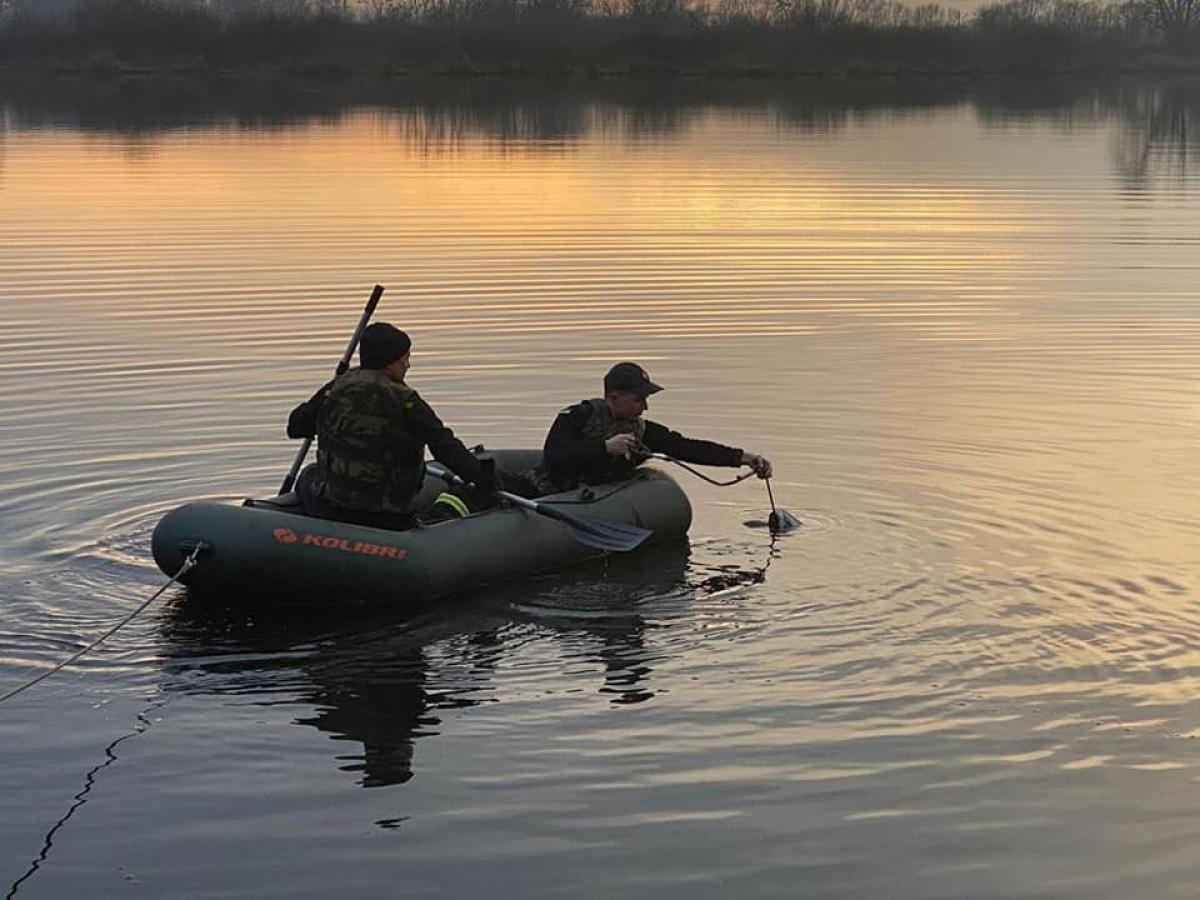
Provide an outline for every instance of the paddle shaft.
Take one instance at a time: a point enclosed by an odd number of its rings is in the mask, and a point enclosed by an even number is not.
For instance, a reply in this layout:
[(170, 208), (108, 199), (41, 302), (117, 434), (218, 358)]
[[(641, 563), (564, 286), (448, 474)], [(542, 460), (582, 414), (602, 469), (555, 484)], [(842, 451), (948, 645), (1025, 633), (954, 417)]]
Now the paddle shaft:
[[(502, 490), (497, 489), (493, 491), (494, 496), (504, 499), (515, 505), (531, 511), (546, 514), (546, 508), (534, 501)], [(436, 477), (440, 478), (452, 484), (461, 485), (466, 485), (462, 478), (440, 465), (427, 466), (427, 470)]]
[(501, 490), (495, 490), (494, 495), (524, 509), (570, 524), (576, 524), (576, 518), (568, 515), (552, 507), (524, 497)]
[(774, 500), (773, 493), (769, 479), (765, 479), (766, 486), (772, 513), (772, 515), (778, 518), (778, 514), (775, 501)]
[[(565, 515), (547, 506), (530, 499), (508, 492), (496, 488), (492, 493), (496, 497), (501, 498), (521, 508), (553, 518)], [(460, 477), (439, 465), (434, 466), (427, 466), (427, 470), (433, 475), (453, 484), (464, 485), (465, 483)], [(570, 516), (563, 519), (569, 520)]]
[[(335, 378), (343, 374), (348, 370), (350, 361), (384, 291), (384, 286), (375, 285), (351, 338), (335, 370)], [(291, 490), (313, 441), (313, 438), (305, 438), (293, 461), (290, 469), (281, 486), (279, 493), (284, 494)]]
[[(653, 535), (653, 531), (636, 526), (604, 521), (567, 513), (552, 506), (505, 491), (496, 489), (493, 495), (529, 512), (549, 518), (565, 526), (572, 538), (578, 542), (594, 549), (622, 552), (634, 549)], [(450, 483), (463, 484), (462, 479), (440, 466), (430, 466), (426, 470)]]

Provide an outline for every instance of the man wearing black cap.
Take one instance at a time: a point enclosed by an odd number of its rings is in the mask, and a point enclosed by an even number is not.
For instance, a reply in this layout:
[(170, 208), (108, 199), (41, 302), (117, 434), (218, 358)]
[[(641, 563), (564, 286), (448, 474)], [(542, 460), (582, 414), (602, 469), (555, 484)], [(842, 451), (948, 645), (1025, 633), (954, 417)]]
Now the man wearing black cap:
[(655, 422), (644, 420), (641, 415), (648, 409), (647, 397), (662, 390), (638, 364), (623, 361), (613, 366), (604, 377), (604, 397), (585, 401), (564, 409), (555, 419), (544, 444), (542, 465), (528, 477), (542, 494), (572, 489), (582, 482), (596, 484), (629, 478), (648, 452), (660, 452), (679, 460), (704, 465), (736, 467), (747, 464), (763, 479), (771, 476), (771, 463), (757, 454), (709, 441), (688, 438)]
[(374, 323), (364, 330), (359, 347), (360, 367), (343, 373), (290, 415), (287, 434), (292, 437), (318, 437), (317, 462), (302, 473), (296, 489), (306, 510), (312, 515), (381, 528), (404, 529), (416, 524), (412, 503), (423, 483), (425, 447), (443, 465), (487, 495), (494, 489), (494, 472), (474, 457), (404, 378), (410, 366), (411, 341), (406, 333), (387, 323)]

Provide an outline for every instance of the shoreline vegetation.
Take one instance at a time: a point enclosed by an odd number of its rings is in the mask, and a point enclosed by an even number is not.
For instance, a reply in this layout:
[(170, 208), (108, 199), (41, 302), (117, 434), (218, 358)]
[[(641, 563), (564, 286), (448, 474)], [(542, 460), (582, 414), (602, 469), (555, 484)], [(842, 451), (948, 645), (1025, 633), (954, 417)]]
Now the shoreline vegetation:
[(0, 71), (59, 75), (239, 78), (252, 75), (323, 80), (357, 77), (520, 77), (644, 78), (961, 77), (1200, 73), (1200, 0), (1003, 0), (967, 14), (935, 4), (910, 6), (891, 0), (358, 0), (76, 0), (47, 9), (33, 0), (0, 0)]

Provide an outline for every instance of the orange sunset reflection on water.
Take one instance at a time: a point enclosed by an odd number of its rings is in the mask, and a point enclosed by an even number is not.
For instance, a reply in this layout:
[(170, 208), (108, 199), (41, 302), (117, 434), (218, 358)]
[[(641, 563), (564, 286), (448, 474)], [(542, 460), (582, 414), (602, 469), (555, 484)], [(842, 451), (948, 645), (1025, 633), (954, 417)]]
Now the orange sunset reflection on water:
[[(0, 143), (0, 484), (0, 585), (7, 600), (0, 646), (10, 681), (93, 632), (158, 578), (146, 549), (164, 512), (196, 497), (235, 502), (275, 490), (297, 447), (283, 436), (287, 412), (328, 378), (373, 284), (387, 287), (377, 315), (413, 335), (411, 382), (469, 446), (536, 447), (563, 406), (593, 396), (612, 361), (637, 359), (666, 390), (651, 397), (649, 416), (682, 432), (759, 451), (774, 462), (773, 497), (804, 525), (775, 541), (760, 526), (770, 498), (757, 480), (722, 489), (676, 470), (695, 513), (688, 546), (489, 590), (415, 618), (305, 623), (291, 611), (278, 626), (238, 605), (196, 615), (176, 596), (62, 689), (41, 696), (70, 723), (129, 720), (143, 696), (169, 699), (131, 757), (111, 769), (46, 871), (92, 873), (87, 860), (166, 858), (187, 839), (198, 879), (220, 879), (227, 842), (270, 866), (279, 890), (315, 890), (294, 866), (391, 885), (394, 864), (417, 894), (442, 892), (460, 873), (548, 873), (544, 897), (561, 888), (560, 872), (608, 897), (682, 873), (663, 897), (728, 891), (773, 898), (802, 883), (815, 897), (956, 896), (1170, 897), (1200, 875), (1183, 838), (1199, 819), (1193, 782), (1200, 615), (1196, 609), (1200, 423), (1200, 307), (1194, 274), (1200, 207), (1187, 169), (1155, 167), (1182, 154), (1145, 120), (1172, 105), (1163, 90), (1056, 85), (1057, 95), (1011, 96), (1003, 85), (916, 85), (574, 86), (441, 85), (435, 102), (404, 81), (353, 107), (314, 90), (274, 106), (254, 97), (145, 105), (142, 95), (6, 100)], [(35, 810), (72, 794), (43, 773), (42, 743), (54, 743), (29, 710), (13, 744), (37, 734), (1, 784), (0, 849)], [(168, 788), (131, 807), (123, 789), (150, 775)], [(67, 709), (91, 690), (115, 697), (105, 708)], [(69, 728), (56, 752), (76, 763), (83, 753)], [(275, 844), (256, 842), (265, 815)]]

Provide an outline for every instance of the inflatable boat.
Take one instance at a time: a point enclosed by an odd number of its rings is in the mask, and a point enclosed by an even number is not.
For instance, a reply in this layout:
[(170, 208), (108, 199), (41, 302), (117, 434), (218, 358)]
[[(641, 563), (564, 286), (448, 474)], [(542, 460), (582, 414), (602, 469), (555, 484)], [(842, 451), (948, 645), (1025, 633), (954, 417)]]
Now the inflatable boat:
[[(687, 496), (669, 474), (644, 466), (632, 480), (539, 497), (537, 503), (547, 515), (507, 502), (472, 515), (402, 531), (391, 531), (306, 516), (293, 492), (265, 500), (247, 500), (241, 505), (202, 501), (188, 503), (166, 514), (155, 529), (152, 540), (153, 558), (165, 574), (174, 575), (197, 546), (202, 548), (195, 565), (179, 580), (199, 590), (251, 590), (298, 602), (416, 605), (492, 582), (558, 569), (599, 554), (575, 529), (552, 517), (557, 511), (577, 521), (620, 524), (649, 530), (648, 544), (685, 535), (693, 516)], [(502, 450), (478, 455), (496, 460), (497, 469), (515, 473), (535, 466), (541, 451)], [(418, 510), (430, 506), (447, 483), (431, 466), (415, 505)]]

